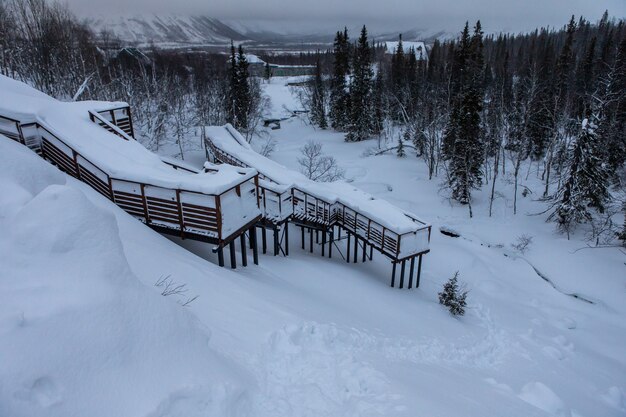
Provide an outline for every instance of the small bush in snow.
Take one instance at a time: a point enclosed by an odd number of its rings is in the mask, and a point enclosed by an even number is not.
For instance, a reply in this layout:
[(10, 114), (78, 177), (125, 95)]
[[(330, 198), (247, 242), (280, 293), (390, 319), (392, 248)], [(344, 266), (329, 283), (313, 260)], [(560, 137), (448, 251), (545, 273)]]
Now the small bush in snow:
[(511, 244), (512, 248), (518, 252), (522, 254), (525, 254), (528, 250), (533, 241), (533, 237), (529, 235), (523, 234), (522, 235), (517, 237), (516, 243)]
[[(155, 287), (161, 288), (161, 295), (166, 297), (173, 295), (179, 297), (185, 296), (188, 290), (186, 287), (186, 284), (179, 284), (174, 281), (173, 280), (170, 275), (160, 277), (155, 283)], [(188, 297), (184, 300), (179, 298), (177, 301), (180, 305), (184, 306), (188, 306), (194, 301), (198, 298), (198, 295), (192, 297)]]
[(439, 303), (447, 307), (452, 315), (457, 316), (461, 316), (465, 314), (466, 299), (468, 291), (459, 286), (458, 280), (459, 272), (457, 271), (452, 278), (444, 284), (443, 291), (438, 294), (439, 298)]

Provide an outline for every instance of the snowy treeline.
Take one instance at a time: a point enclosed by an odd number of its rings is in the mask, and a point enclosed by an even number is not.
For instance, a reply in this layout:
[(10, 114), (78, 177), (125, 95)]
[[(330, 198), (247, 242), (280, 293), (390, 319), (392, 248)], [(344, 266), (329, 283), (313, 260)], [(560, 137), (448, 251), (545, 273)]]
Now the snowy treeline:
[[(203, 147), (202, 130), (196, 143), (188, 143), (195, 126), (220, 125), (230, 121), (248, 136), (256, 130), (264, 104), (258, 81), (248, 76), (244, 56), (241, 50), (238, 59), (230, 59), (218, 54), (198, 54), (158, 50), (142, 51), (125, 47), (106, 32), (95, 34), (73, 16), (66, 6), (60, 3), (43, 0), (0, 0), (0, 72), (13, 78), (27, 82), (43, 92), (63, 100), (91, 99), (128, 101), (133, 110), (134, 126), (140, 140), (151, 149), (158, 150), (167, 144), (176, 144), (180, 158), (184, 158), (185, 149)], [(242, 111), (236, 103), (245, 103)], [(234, 72), (238, 78), (233, 82)]]
[[(404, 50), (401, 36), (397, 48), (389, 59), (380, 46), (368, 41), (365, 27), (356, 43), (350, 43), (347, 30), (337, 32), (332, 59), (332, 68), (324, 73), (318, 58), (318, 74), (310, 79), (307, 97), (312, 122), (323, 129), (327, 124), (345, 133), (347, 142), (379, 137), (379, 152), (395, 151), (399, 157), (411, 150), (427, 164), (430, 178), (441, 176), (453, 199), (468, 206), (471, 217), (472, 191), (490, 184), (491, 202), (497, 193), (495, 180), (512, 169), (514, 189), (514, 209), (516, 213), (520, 175), (529, 175), (532, 165), (545, 185), (542, 197), (550, 202), (548, 218), (567, 234), (577, 223), (592, 222), (593, 238), (615, 238), (618, 226), (614, 220), (624, 198), (626, 147), (626, 28), (624, 20), (615, 21), (606, 14), (595, 25), (582, 18), (574, 18), (561, 30), (543, 29), (520, 35), (484, 35), (479, 21), (471, 28), (467, 23), (457, 40), (433, 43), (427, 60), (420, 60), (413, 49)], [(528, 172), (522, 173), (522, 166), (528, 166)]]

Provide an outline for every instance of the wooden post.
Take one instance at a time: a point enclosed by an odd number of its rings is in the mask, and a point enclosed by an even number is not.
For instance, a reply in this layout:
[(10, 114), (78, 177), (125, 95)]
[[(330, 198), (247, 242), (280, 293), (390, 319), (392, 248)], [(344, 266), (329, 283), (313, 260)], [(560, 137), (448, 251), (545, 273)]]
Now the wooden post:
[(351, 236), (349, 232), (347, 232), (347, 245), (346, 262), (349, 263), (350, 263), (350, 250)]
[(241, 249), (242, 265), (243, 267), (247, 267), (247, 258), (246, 241), (245, 232), (241, 234), (240, 239)]
[(363, 263), (366, 262), (367, 256), (367, 241), (365, 240), (363, 240), (363, 248), (362, 261)]
[(411, 258), (410, 267), (409, 280), (408, 289), (411, 289), (413, 284), (413, 280), (415, 261), (415, 257), (413, 257)]
[(305, 231), (303, 226), (300, 226), (301, 230), (301, 244), (303, 251), (305, 248)]
[(353, 262), (356, 263), (358, 262), (358, 257), (359, 239), (355, 232), (354, 237), (354, 251)]
[(284, 224), (284, 231), (285, 251), (285, 256), (289, 256), (289, 224), (287, 220)]
[(229, 244), (230, 260), (231, 267), (232, 269), (236, 269), (236, 261), (235, 246), (234, 241), (231, 241)]
[(311, 253), (313, 253), (313, 233), (311, 228), (308, 228), (309, 234), (310, 254)]
[(223, 247), (220, 246), (217, 251), (218, 257), (218, 263), (220, 267), (224, 267), (225, 261), (224, 263), (224, 258)]
[(267, 252), (267, 243), (266, 228), (264, 227), (262, 227), (262, 248), (263, 254), (266, 254)]
[(325, 229), (322, 232), (322, 239), (321, 256), (324, 257), (325, 255), (326, 237), (326, 233), (327, 233)]
[(149, 224), (150, 222), (149, 214), (147, 206), (147, 202), (145, 192), (145, 184), (141, 183), (140, 186), (141, 191), (144, 214), (146, 220), (146, 224)]
[(373, 258), (373, 247), (374, 246), (370, 245), (370, 254), (369, 256), (370, 262)]
[(404, 276), (405, 272), (406, 260), (403, 260), (401, 266), (400, 282), (400, 286), (398, 286), (402, 289), (404, 286)]
[(319, 232), (316, 228), (315, 233), (315, 243), (318, 244), (319, 244)]
[(274, 226), (273, 231), (274, 251), (274, 256), (278, 256), (279, 252), (279, 235), (278, 226)]
[(418, 267), (416, 281), (416, 288), (419, 288), (421, 275), (422, 256), (420, 253), (418, 261)]
[(259, 265), (258, 250), (257, 237), (256, 230), (256, 226), (252, 226), (250, 229), (250, 241), (253, 252), (253, 261), (255, 265)]
[(394, 261), (392, 261), (392, 274), (391, 287), (394, 287), (395, 283), (396, 266), (396, 262)]
[(176, 198), (178, 210), (178, 214), (180, 229), (180, 235), (181, 239), (185, 239), (184, 226), (182, 208), (180, 196), (180, 189), (176, 189)]
[(332, 226), (330, 232), (330, 242), (328, 252), (328, 257), (331, 258), (332, 258), (332, 248), (334, 241), (334, 226)]

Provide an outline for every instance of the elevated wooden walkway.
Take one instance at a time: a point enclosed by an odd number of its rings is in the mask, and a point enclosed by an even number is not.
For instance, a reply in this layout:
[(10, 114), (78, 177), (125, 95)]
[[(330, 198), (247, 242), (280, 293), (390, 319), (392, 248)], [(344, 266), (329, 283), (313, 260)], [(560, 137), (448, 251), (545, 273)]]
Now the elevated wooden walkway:
[[(398, 284), (400, 288), (404, 287), (404, 280), (408, 262), (409, 273), (408, 288), (412, 287), (416, 259), (417, 265), (416, 287), (419, 286), (421, 272), (422, 256), (429, 252), (431, 226), (406, 212), (400, 212), (405, 220), (405, 227), (393, 228), (383, 224), (371, 215), (358, 209), (357, 204), (351, 205), (350, 198), (324, 198), (325, 190), (323, 184), (313, 184), (309, 181), (301, 181), (298, 185), (291, 182), (289, 177), (296, 177), (300, 174), (278, 165), (257, 154), (243, 143), (243, 139), (230, 125), (220, 128), (210, 128), (206, 136), (206, 146), (215, 162), (233, 165), (245, 168), (255, 168), (259, 173), (259, 193), (263, 215), (262, 230), (264, 241), (266, 228), (274, 230), (274, 255), (281, 253), (288, 256), (288, 224), (292, 223), (301, 228), (301, 245), (304, 250), (306, 245), (305, 230), (309, 233), (309, 251), (313, 251), (313, 232), (315, 232), (315, 243), (321, 246), (321, 254), (331, 256), (333, 247), (338, 248), (337, 241), (347, 239), (344, 259), (348, 262), (358, 262), (359, 258), (364, 262), (372, 259), (372, 248), (391, 259), (392, 264), (391, 286), (396, 286), (396, 268), (400, 265), (400, 278)], [(341, 191), (329, 189), (329, 194), (335, 194)], [(407, 231), (406, 222), (411, 225)], [(398, 212), (398, 208), (390, 208)], [(228, 142), (229, 135), (232, 142)]]
[[(242, 248), (246, 247), (246, 236), (250, 241), (254, 262), (258, 265), (258, 255), (255, 224), (261, 219), (256, 196), (258, 176), (255, 170), (241, 170), (241, 180), (218, 194), (208, 194), (182, 188), (168, 188), (152, 184), (149, 179), (141, 182), (117, 178), (76, 150), (41, 122), (37, 121), (23, 124), (18, 120), (0, 115), (0, 134), (27, 146), (68, 174), (82, 181), (116, 204), (125, 211), (160, 233), (178, 236), (183, 239), (194, 239), (214, 244), (221, 266), (224, 265), (223, 247), (229, 246), (231, 254), (231, 267), (236, 266), (234, 241), (238, 238), (242, 241)], [(112, 133), (112, 140), (134, 140), (129, 108), (111, 109), (111, 113), (120, 111), (129, 116), (125, 119), (118, 118), (117, 122), (122, 122), (122, 126), (117, 126), (96, 112), (89, 112), (90, 119)], [(232, 204), (241, 199), (251, 200), (256, 210), (254, 215), (248, 216), (229, 215), (229, 210), (222, 210), (223, 201)], [(180, 170), (194, 174), (189, 168), (167, 160), (165, 163), (173, 170)], [(242, 249), (242, 264), (247, 265), (247, 252)], [(226, 220), (231, 226), (226, 230), (224, 226)], [(122, 130), (125, 122), (126, 129)]]

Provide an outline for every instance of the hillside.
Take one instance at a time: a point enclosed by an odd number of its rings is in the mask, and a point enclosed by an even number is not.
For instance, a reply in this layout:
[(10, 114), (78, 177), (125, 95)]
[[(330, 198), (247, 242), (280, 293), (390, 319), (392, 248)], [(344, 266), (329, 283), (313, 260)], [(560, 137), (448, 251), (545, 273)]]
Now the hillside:
[[(290, 257), (261, 256), (260, 265), (232, 270), (217, 267), (209, 244), (166, 238), (152, 231), (84, 184), (68, 177), (20, 145), (0, 136), (0, 293), (0, 357), (11, 359), (0, 370), (0, 416), (126, 415), (158, 417), (233, 416), (266, 417), (321, 416), (447, 416), (486, 417), (516, 416), (619, 417), (626, 413), (625, 306), (623, 253), (616, 249), (587, 249), (582, 233), (567, 240), (545, 225), (543, 217), (525, 215), (540, 212), (545, 203), (534, 199), (543, 185), (531, 175), (526, 184), (533, 193), (522, 199), (517, 217), (511, 213), (511, 185), (503, 178), (493, 217), (487, 217), (487, 191), (476, 194), (475, 219), (468, 221), (466, 208), (453, 205), (439, 192), (438, 180), (428, 181), (425, 166), (411, 157), (399, 158), (394, 155), (363, 156), (374, 142), (345, 143), (342, 134), (318, 130), (294, 117), (269, 134), (277, 143), (272, 159), (296, 170), (299, 150), (310, 138), (323, 142), (325, 151), (336, 156), (352, 184), (403, 208), (417, 213), (433, 223), (432, 252), (425, 257), (421, 287), (410, 291), (389, 287), (390, 264), (377, 253), (371, 263), (348, 264), (337, 256), (330, 260), (301, 250), (298, 239), (292, 239)], [(454, 319), (436, 300), (443, 283), (457, 270), (470, 291), (467, 316)], [(264, 85), (275, 113), (296, 105), (283, 78)], [(155, 283), (165, 277), (187, 286), (185, 295), (164, 297)], [(521, 234), (533, 235), (533, 243), (524, 255), (510, 247)], [(454, 229), (462, 236), (456, 239), (439, 233), (440, 228)], [(179, 304), (197, 295), (187, 308)]]
[(87, 23), (96, 34), (104, 30), (108, 31), (116, 37), (123, 41), (138, 44), (154, 44), (178, 46), (190, 45), (224, 45), (229, 44), (231, 40), (238, 41), (243, 41), (249, 38), (217, 19), (205, 16), (177, 15), (140, 15), (95, 17), (87, 19)]

